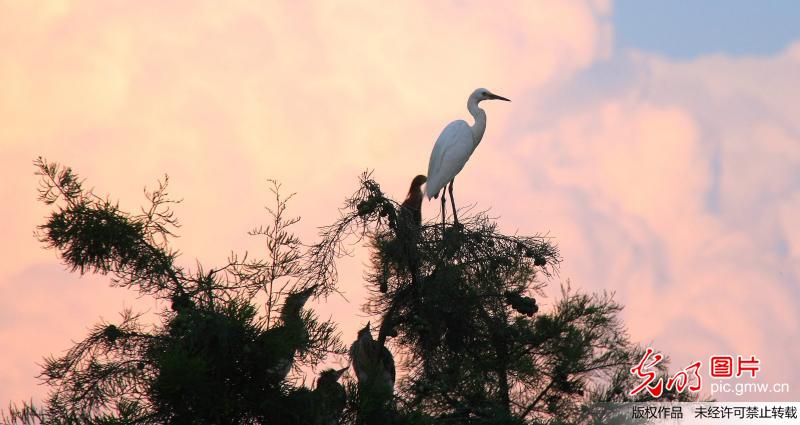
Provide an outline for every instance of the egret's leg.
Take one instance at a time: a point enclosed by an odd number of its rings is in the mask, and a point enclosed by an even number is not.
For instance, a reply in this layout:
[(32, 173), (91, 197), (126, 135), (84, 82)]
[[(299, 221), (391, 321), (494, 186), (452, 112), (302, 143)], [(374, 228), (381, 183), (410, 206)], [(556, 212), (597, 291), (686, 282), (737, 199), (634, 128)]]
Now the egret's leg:
[(454, 224), (458, 224), (458, 220), (457, 215), (456, 208), (454, 200), (453, 191), (454, 179), (450, 182), (449, 186), (449, 190), (451, 203), (454, 217)]
[(441, 210), (442, 220), (443, 232), (444, 232), (446, 216), (446, 188), (442, 188), (441, 197)]

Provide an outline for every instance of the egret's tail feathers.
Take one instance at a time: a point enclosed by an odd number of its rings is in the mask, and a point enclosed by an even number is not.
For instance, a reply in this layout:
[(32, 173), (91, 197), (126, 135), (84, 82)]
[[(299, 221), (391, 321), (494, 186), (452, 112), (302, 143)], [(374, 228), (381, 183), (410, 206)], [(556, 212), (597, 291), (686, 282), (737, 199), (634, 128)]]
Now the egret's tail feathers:
[(439, 191), (439, 189), (436, 189), (433, 183), (432, 185), (430, 181), (428, 181), (425, 188), (425, 193), (428, 200), (432, 198), (434, 199), (438, 199)]

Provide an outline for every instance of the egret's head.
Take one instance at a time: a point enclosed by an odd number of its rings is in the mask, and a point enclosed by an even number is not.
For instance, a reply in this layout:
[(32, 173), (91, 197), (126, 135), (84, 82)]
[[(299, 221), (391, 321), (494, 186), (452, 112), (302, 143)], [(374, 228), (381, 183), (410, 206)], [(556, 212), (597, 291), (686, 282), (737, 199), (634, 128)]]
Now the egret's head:
[(511, 101), (504, 97), (494, 94), (487, 89), (483, 88), (478, 88), (472, 93), (471, 98), (475, 98), (476, 102), (480, 102), (484, 100), (496, 100)]

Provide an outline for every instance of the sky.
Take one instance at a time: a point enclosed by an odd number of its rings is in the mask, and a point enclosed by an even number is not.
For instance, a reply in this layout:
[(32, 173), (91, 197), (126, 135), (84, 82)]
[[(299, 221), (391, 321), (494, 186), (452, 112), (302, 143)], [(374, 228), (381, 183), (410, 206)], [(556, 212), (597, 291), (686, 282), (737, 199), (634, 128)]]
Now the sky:
[(800, 4), (791, 0), (750, 1), (746, 0), (707, 0), (701, 1), (679, 0), (621, 0), (614, 3), (612, 15), (615, 28), (615, 45), (616, 49), (635, 48), (665, 55), (677, 60), (687, 60), (714, 53), (738, 56), (768, 56), (777, 54), (800, 35), (797, 23), (800, 19)]
[[(72, 166), (97, 193), (109, 195), (133, 211), (145, 201), (142, 189), (168, 173), (182, 226), (173, 245), (182, 252), (181, 265), (221, 266), (231, 251), (257, 254), (265, 248), (246, 231), (265, 222), (271, 198), (266, 179), (278, 179), (287, 192), (296, 192), (289, 209), (304, 218), (295, 229), (305, 242), (314, 243), (317, 227), (328, 224), (364, 169), (371, 169), (386, 192), (400, 199), (414, 176), (425, 172), (432, 144), (448, 121), (467, 118), (466, 98), (475, 87), (486, 87), (513, 102), (485, 102), (488, 124), (483, 141), (459, 176), (458, 201), (492, 211), (504, 231), (553, 235), (564, 258), (559, 275), (548, 282), (553, 289), (564, 283), (588, 292), (613, 292), (626, 309), (621, 314), (633, 341), (652, 346), (671, 357), (674, 370), (716, 354), (757, 356), (762, 363), (757, 382), (790, 385), (791, 393), (715, 394), (721, 400), (799, 400), (800, 374), (794, 363), (800, 356), (800, 220), (800, 45), (797, 2), (584, 1), (483, 3), (458, 1), (389, 3), (205, 1), (127, 2), (101, 0), (28, 2), (0, 0), (0, 194), (5, 201), (0, 206), (0, 403), (42, 398), (47, 390), (36, 379), (43, 356), (62, 353), (100, 319), (113, 321), (124, 307), (156, 312), (165, 306), (108, 284), (107, 276), (75, 276), (32, 235), (49, 211), (36, 201), (37, 178), (31, 161), (40, 156)], [(362, 313), (364, 249), (341, 261), (341, 290), (347, 295), (312, 304), (324, 317), (334, 317), (347, 340), (369, 319)], [(422, 205), (425, 218), (436, 219), (436, 202)], [(539, 300), (544, 309), (553, 304), (553, 297)]]

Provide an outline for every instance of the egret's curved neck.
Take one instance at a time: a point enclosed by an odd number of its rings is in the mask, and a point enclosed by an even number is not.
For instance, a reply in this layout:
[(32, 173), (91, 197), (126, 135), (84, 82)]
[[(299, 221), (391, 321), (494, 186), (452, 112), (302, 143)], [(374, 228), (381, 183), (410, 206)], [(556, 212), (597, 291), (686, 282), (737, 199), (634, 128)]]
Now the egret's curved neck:
[(486, 125), (486, 120), (487, 120), (485, 111), (478, 106), (478, 101), (474, 98), (470, 97), (468, 101), (468, 110), (473, 117), (475, 122), (471, 127), (473, 138), (474, 146), (477, 146), (480, 142), (485, 131)]

